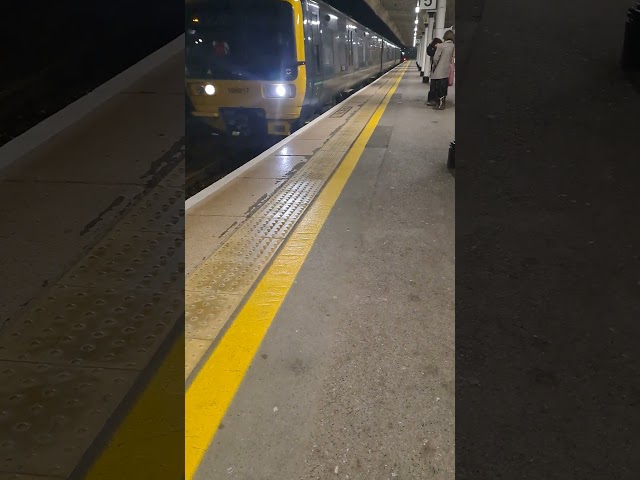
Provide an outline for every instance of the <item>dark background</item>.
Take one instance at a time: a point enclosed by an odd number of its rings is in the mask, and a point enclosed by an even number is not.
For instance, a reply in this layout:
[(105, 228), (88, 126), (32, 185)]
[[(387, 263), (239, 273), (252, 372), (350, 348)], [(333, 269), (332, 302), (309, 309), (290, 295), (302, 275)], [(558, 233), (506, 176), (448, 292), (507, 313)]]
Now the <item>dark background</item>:
[(126, 0), (92, 1), (67, 0), (60, 2), (11, 2), (11, 10), (4, 4), (0, 16), (0, 62), (2, 74), (0, 78), (0, 146), (95, 88), (177, 37), (184, 31), (184, 2), (180, 0), (166, 0), (161, 2), (150, 0), (130, 1)]
[[(640, 308), (640, 199), (638, 186), (640, 178), (640, 97), (619, 69), (625, 13), (632, 0), (528, 2), (508, 0), (458, 0), (456, 20), (458, 59), (457, 67), (456, 278), (456, 421), (457, 479), (575, 479), (608, 480), (636, 478), (638, 414), (638, 348)], [(182, 1), (108, 2), (13, 2), (11, 13), (4, 2), (0, 19), (2, 76), (0, 84), (0, 144), (180, 35), (184, 27)], [(378, 31), (352, 8), (367, 9), (360, 2), (334, 1), (335, 6)]]
[(558, 480), (571, 479), (609, 480), (638, 478), (637, 434), (639, 425), (638, 348), (640, 309), (640, 96), (620, 68), (626, 12), (635, 2), (630, 0), (529, 2), (508, 0), (461, 0), (457, 1), (456, 184), (456, 478), (461, 480), (532, 479)]
[[(2, 74), (0, 78), (0, 146), (66, 106), (174, 39), (184, 32), (184, 0), (137, 0), (86, 1), (68, 0), (61, 2), (12, 2), (11, 9), (4, 5), (0, 17), (0, 62)], [(364, 2), (349, 0), (332, 0), (331, 4), (400, 45), (399, 40)]]

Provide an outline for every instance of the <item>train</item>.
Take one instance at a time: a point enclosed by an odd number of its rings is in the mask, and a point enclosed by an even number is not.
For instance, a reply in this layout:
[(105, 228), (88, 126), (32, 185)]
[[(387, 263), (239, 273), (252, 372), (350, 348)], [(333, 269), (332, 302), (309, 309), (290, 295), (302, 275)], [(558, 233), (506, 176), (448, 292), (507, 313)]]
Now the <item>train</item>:
[(349, 94), (403, 62), (403, 52), (400, 47), (320, 0), (186, 0), (185, 74), (188, 113), (219, 133), (239, 137), (272, 135), (285, 137), (298, 129), (321, 111), (345, 98)]

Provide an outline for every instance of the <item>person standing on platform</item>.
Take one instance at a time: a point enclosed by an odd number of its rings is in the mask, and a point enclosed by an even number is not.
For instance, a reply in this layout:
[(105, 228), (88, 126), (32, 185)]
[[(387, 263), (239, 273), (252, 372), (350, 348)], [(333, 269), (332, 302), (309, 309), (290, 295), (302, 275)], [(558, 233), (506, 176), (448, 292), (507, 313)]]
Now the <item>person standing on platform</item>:
[(438, 110), (444, 110), (446, 105), (446, 99), (448, 91), (449, 81), (452, 72), (455, 47), (454, 39), (455, 35), (452, 30), (448, 30), (443, 37), (444, 42), (437, 46), (433, 61), (434, 65), (431, 77), (431, 81), (433, 86), (436, 104), (433, 107)]
[[(434, 67), (434, 56), (437, 49), (437, 45), (441, 44), (442, 40), (439, 38), (435, 38), (429, 45), (426, 50), (427, 55), (430, 57), (430, 77), (431, 79)], [(427, 106), (436, 106), (436, 98), (434, 92), (433, 82), (430, 82), (430, 89), (428, 93)]]

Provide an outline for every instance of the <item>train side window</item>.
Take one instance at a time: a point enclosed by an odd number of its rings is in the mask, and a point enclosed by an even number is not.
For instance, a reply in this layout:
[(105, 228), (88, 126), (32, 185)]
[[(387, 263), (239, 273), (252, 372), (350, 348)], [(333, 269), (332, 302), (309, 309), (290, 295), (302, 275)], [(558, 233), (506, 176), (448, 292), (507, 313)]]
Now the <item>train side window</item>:
[(338, 31), (336, 37), (337, 42), (335, 46), (336, 46), (336, 53), (337, 61), (340, 67), (339, 71), (343, 72), (347, 69), (348, 61), (348, 39), (346, 23), (345, 19), (339, 17), (337, 23)]
[(321, 58), (320, 47), (321, 35), (319, 32), (319, 24), (320, 26), (319, 18), (317, 14), (311, 14), (312, 24), (312, 31), (313, 45), (315, 60), (316, 73), (320, 74), (321, 70)]
[(335, 62), (334, 43), (334, 38), (335, 32), (327, 27), (323, 32), (322, 39), (323, 63), (325, 67), (329, 67), (333, 68)]
[(311, 23), (312, 39), (314, 45), (318, 45), (319, 43), (319, 30), (318, 15), (316, 14), (312, 14), (311, 17), (312, 18)]
[(368, 66), (368, 39), (366, 33), (365, 34), (364, 32), (362, 41), (363, 45), (363, 66)]
[(314, 45), (315, 54), (316, 66), (316, 73), (320, 74), (321, 70), (320, 47), (319, 45)]
[(354, 38), (354, 31), (350, 29), (349, 34), (349, 65), (353, 67), (354, 61), (354, 48), (353, 44)]

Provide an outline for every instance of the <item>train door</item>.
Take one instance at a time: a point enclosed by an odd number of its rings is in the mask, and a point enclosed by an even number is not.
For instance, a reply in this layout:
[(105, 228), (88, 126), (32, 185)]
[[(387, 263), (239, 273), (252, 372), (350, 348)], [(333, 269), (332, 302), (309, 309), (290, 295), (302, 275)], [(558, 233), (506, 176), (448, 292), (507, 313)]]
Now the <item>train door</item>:
[(368, 32), (364, 31), (362, 40), (363, 44), (363, 55), (364, 67), (367, 68), (370, 66), (369, 43), (369, 37)]
[(336, 44), (338, 64), (340, 65), (340, 72), (343, 73), (348, 70), (348, 42), (347, 23), (345, 17), (338, 17), (337, 20), (337, 37), (336, 35), (337, 45)]
[(320, 27), (320, 18), (319, 5), (312, 1), (307, 1), (307, 21), (309, 28), (309, 36), (307, 39), (309, 42), (312, 56), (311, 65), (307, 63), (307, 71), (311, 72), (313, 93), (313, 99), (319, 99), (322, 94), (323, 83), (322, 81), (325, 77), (325, 72), (323, 72), (322, 63), (321, 38)]
[(354, 70), (354, 29), (350, 25), (347, 31), (347, 49), (348, 61), (347, 63), (349, 70)]

